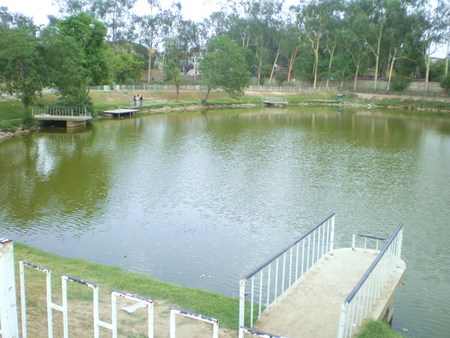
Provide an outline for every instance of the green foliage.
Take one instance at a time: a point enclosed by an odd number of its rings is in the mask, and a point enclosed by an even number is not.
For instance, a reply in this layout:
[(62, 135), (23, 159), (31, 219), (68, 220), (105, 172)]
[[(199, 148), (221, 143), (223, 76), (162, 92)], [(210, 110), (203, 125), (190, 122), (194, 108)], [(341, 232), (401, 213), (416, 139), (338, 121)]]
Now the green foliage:
[(440, 86), (448, 91), (450, 90), (450, 75), (446, 75), (448, 76), (443, 76), (440, 82)]
[(393, 77), (392, 84), (392, 89), (395, 91), (402, 91), (406, 89), (409, 85), (411, 81), (411, 78), (408, 76), (400, 75), (396, 75), (398, 76)]
[(141, 76), (141, 70), (144, 66), (144, 62), (131, 51), (124, 45), (117, 45), (108, 47), (106, 54), (106, 58), (109, 70), (109, 82), (124, 83), (131, 81), (138, 81)]
[(243, 89), (249, 84), (249, 74), (244, 55), (235, 42), (226, 36), (219, 36), (212, 40), (208, 45), (208, 51), (204, 56), (200, 63), (200, 68), (202, 72), (203, 79), (209, 88), (222, 88), (233, 97), (238, 97), (243, 94)]
[(68, 37), (72, 37), (83, 52), (81, 62), (86, 73), (85, 75), (86, 85), (100, 85), (108, 80), (108, 69), (106, 63), (105, 51), (107, 47), (105, 42), (106, 30), (104, 25), (87, 14), (82, 12), (68, 17), (63, 20), (57, 22), (57, 28), (61, 34)]
[(363, 328), (362, 332), (360, 332), (357, 336), (357, 338), (399, 338), (403, 337), (402, 335), (394, 332), (389, 326), (389, 325), (384, 322), (380, 321), (371, 321), (366, 324)]
[(0, 80), (4, 85), (4, 91), (10, 94), (14, 94), (23, 104), (24, 118), (27, 118), (29, 113), (29, 107), (36, 99), (40, 94), (45, 84), (45, 72), (42, 66), (44, 62), (39, 41), (36, 35), (37, 28), (32, 23), (22, 16), (18, 15), (8, 17), (2, 16), (0, 24)]

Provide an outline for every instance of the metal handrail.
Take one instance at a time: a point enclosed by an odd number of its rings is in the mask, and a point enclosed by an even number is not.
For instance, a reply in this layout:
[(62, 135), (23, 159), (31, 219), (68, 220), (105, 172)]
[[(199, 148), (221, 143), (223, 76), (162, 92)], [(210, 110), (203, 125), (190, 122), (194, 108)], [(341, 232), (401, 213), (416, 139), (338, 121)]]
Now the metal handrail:
[(316, 225), (311, 228), (302, 236), (284, 249), (283, 249), (278, 253), (268, 259), (263, 263), (251, 272), (244, 277), (243, 278), (248, 280), (249, 279), (269, 264), (275, 260), (280, 257), (290, 249), (293, 247), (312, 233), (318, 228), (328, 221), (330, 219), (335, 216), (334, 212), (327, 217)]
[[(320, 223), (310, 229), (302, 236), (291, 244), (269, 259), (245, 276), (240, 279), (239, 326), (247, 326), (251, 328), (253, 326), (254, 316), (257, 312), (257, 318), (259, 319), (263, 310), (263, 307), (267, 308), (279, 297), (283, 294), (313, 266), (319, 260), (326, 254), (334, 249), (334, 232), (335, 214), (333, 213)], [(246, 305), (250, 307), (249, 319), (249, 325), (245, 325), (245, 319)]]
[[(341, 306), (341, 319), (340, 317), (338, 336), (339, 338), (346, 337), (351, 337), (353, 333), (361, 323), (367, 314), (367, 307), (364, 309), (364, 304), (368, 305), (369, 303), (378, 297), (385, 285), (387, 278), (393, 269), (394, 263), (393, 257), (400, 259), (401, 252), (403, 225), (401, 224), (397, 226), (394, 232), (376, 258), (343, 302)], [(372, 284), (376, 285), (369, 285), (370, 291), (365, 297), (368, 299), (362, 305), (358, 303), (359, 308), (356, 309), (352, 314), (352, 320), (356, 318), (356, 323), (348, 323), (347, 311), (353, 300), (359, 295), (366, 283), (371, 283), (374, 278), (375, 280)], [(374, 272), (378, 268), (383, 270), (380, 272)]]

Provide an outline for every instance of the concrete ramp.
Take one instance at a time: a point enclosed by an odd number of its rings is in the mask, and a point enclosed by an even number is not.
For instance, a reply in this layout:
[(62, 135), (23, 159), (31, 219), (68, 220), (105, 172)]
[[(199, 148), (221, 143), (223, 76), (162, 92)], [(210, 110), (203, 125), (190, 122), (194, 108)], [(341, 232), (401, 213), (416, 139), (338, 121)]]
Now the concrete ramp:
[[(346, 298), (376, 258), (379, 252), (378, 250), (344, 248), (331, 251), (318, 262), (284, 294), (262, 314), (260, 320), (256, 322), (255, 328), (259, 330), (293, 338), (311, 337), (330, 338), (337, 337), (342, 304)], [(392, 310), (393, 296), (406, 268), (406, 264), (400, 259), (400, 263), (386, 285), (381, 297), (374, 306), (374, 310), (369, 318), (382, 319), (386, 314), (387, 310), (392, 317)]]

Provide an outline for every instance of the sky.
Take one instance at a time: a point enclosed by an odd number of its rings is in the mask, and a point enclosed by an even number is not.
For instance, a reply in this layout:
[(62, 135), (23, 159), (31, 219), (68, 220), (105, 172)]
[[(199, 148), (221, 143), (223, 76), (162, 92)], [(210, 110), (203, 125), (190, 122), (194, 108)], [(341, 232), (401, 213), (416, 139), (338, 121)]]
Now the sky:
[[(59, 10), (58, 6), (53, 5), (53, 0), (0, 0), (0, 6), (6, 6), (10, 12), (18, 12), (33, 18), (35, 24), (47, 24), (48, 22), (47, 15), (53, 15), (58, 16)], [(221, 0), (178, 0), (182, 5), (183, 17), (195, 21), (200, 21), (209, 16), (212, 12), (220, 7)], [(144, 12), (148, 11), (147, 0), (137, 0), (137, 3), (135, 7), (139, 13), (136, 14), (147, 14)], [(445, 57), (446, 51), (446, 46), (444, 46), (432, 55), (438, 57)], [(294, 4), (302, 0), (285, 0), (285, 3)], [(168, 3), (170, 1), (162, 0), (161, 3)], [(429, 1), (433, 3), (434, 0)]]
[[(48, 23), (47, 15), (59, 15), (59, 10), (58, 6), (52, 4), (54, 0), (0, 0), (0, 6), (6, 6), (10, 12), (18, 12), (30, 17), (33, 17), (35, 24), (44, 24)], [(221, 1), (213, 0), (178, 0), (182, 5), (184, 17), (196, 21), (200, 21), (204, 18), (209, 16), (214, 10), (218, 8), (217, 4)], [(147, 0), (137, 0), (136, 11), (148, 11)], [(163, 0), (162, 3), (169, 3), (169, 1), (165, 1)], [(144, 12), (140, 13), (143, 14), (147, 14)]]

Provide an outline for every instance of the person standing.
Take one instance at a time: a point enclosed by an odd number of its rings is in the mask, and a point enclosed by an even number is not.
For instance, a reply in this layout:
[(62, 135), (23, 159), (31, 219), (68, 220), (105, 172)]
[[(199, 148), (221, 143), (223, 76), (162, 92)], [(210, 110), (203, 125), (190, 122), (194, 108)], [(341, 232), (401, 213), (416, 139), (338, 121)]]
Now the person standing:
[(137, 101), (136, 95), (134, 95), (133, 98), (133, 107), (136, 107)]
[(141, 95), (139, 99), (139, 106), (142, 107), (143, 101), (143, 95)]

